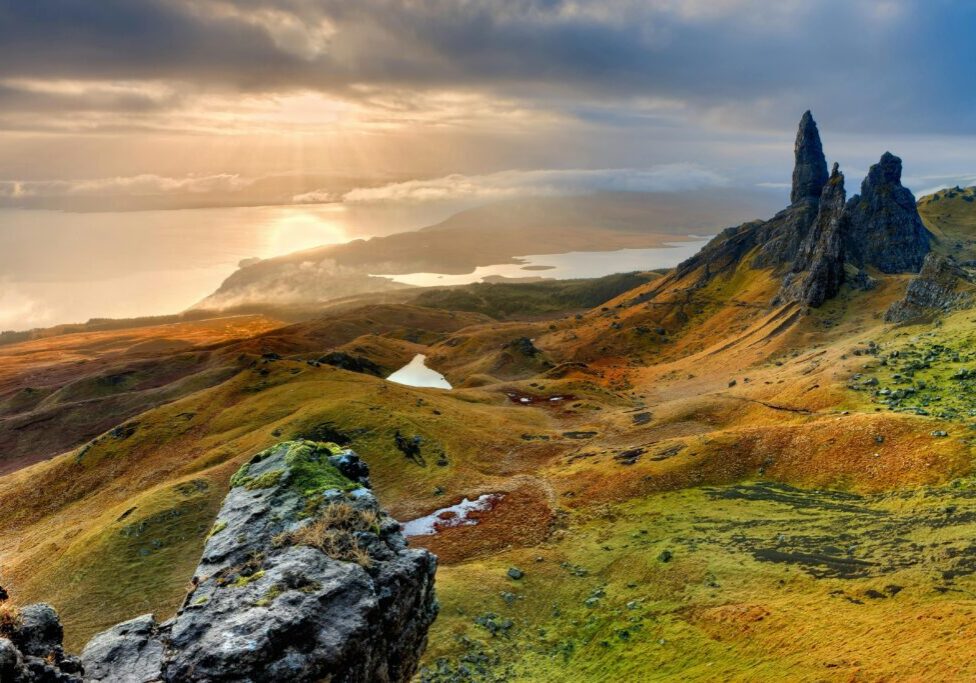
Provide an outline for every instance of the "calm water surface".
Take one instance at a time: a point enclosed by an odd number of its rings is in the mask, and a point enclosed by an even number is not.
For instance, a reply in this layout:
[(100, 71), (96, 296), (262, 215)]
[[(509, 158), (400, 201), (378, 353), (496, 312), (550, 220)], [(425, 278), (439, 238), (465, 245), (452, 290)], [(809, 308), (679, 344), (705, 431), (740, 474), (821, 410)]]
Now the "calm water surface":
[(92, 213), (77, 213), (35, 210), (0, 210), (0, 329), (20, 329), (86, 320), (92, 317), (128, 317), (172, 313), (184, 310), (215, 290), (243, 258), (267, 258), (311, 247), (423, 227), (445, 217), (422, 207), (360, 208), (335, 205), (315, 205)]
[(470, 274), (452, 275), (432, 273), (416, 273), (401, 275), (384, 275), (399, 282), (419, 286), (446, 286), (468, 284), (495, 277), (515, 278), (538, 277), (562, 279), (599, 277), (615, 273), (673, 267), (698, 252), (711, 238), (698, 237), (685, 241), (666, 243), (663, 247), (639, 249), (625, 249), (603, 252), (572, 252), (560, 254), (520, 256), (521, 263), (479, 267)]
[[(308, 248), (418, 228), (435, 223), (454, 211), (451, 207), (435, 209), (423, 206), (351, 207), (344, 205), (311, 205), (98, 213), (76, 213), (35, 210), (0, 210), (0, 330), (18, 330), (87, 320), (93, 317), (132, 317), (173, 313), (188, 308), (215, 290), (243, 258), (268, 258)], [(611, 273), (673, 266), (697, 251), (707, 240), (693, 239), (654, 249), (630, 249), (608, 252), (526, 256), (523, 263), (483, 267), (465, 276), (428, 273), (388, 276), (403, 283), (422, 286), (465, 284), (493, 276), (567, 278), (597, 277)]]

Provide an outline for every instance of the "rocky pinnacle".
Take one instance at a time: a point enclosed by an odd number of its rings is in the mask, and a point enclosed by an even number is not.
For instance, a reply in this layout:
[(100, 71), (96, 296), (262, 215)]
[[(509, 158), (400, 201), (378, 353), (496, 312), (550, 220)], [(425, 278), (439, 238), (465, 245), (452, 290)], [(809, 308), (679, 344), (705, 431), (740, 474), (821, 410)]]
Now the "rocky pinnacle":
[(800, 248), (794, 263), (793, 271), (785, 277), (781, 292), (781, 300), (799, 302), (816, 307), (836, 295), (844, 279), (843, 233), (845, 226), (845, 199), (844, 176), (835, 162), (829, 179), (822, 191), (817, 217)]
[(862, 267), (873, 266), (885, 273), (918, 272), (930, 248), (930, 236), (919, 215), (913, 194), (901, 184), (902, 159), (886, 151), (877, 164), (872, 166), (862, 184), (860, 195), (853, 196), (847, 207), (850, 223), (847, 247), (853, 261)]
[(791, 203), (795, 204), (808, 199), (818, 199), (828, 179), (828, 168), (817, 126), (809, 110), (802, 115), (797, 132), (794, 150), (795, 156), (795, 164), (792, 180)]

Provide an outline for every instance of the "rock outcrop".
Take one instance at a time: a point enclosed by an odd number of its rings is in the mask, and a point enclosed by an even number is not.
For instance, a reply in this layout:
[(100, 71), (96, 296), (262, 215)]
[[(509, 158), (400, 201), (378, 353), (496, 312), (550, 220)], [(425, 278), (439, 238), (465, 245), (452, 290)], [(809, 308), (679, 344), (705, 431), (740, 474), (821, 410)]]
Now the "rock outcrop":
[(6, 593), (0, 588), (0, 595), (5, 596), (0, 602), (0, 683), (81, 683), (81, 664), (78, 658), (66, 654), (62, 648), (63, 630), (57, 614), (51, 606), (44, 604), (34, 604), (18, 610), (6, 602)]
[(876, 284), (867, 269), (874, 268), (884, 273), (917, 272), (930, 248), (931, 236), (922, 224), (912, 193), (901, 185), (901, 160), (888, 152), (873, 166), (862, 184), (861, 193), (845, 203), (844, 179), (836, 165), (829, 176), (818, 129), (809, 110), (801, 118), (794, 149), (795, 160), (790, 205), (767, 221), (755, 221), (724, 230), (695, 256), (679, 265), (674, 274), (680, 279), (696, 269), (700, 274), (696, 287), (702, 287), (718, 274), (738, 268), (745, 258), (752, 269), (769, 269), (783, 277), (783, 284), (773, 303), (794, 302), (816, 306), (837, 295), (844, 283), (858, 289), (870, 289)]
[(408, 681), (414, 673), (438, 608), (433, 590), (436, 558), (425, 550), (408, 548), (398, 523), (381, 511), (368, 486), (368, 467), (351, 451), (316, 441), (283, 442), (255, 456), (234, 476), (183, 605), (175, 617), (160, 624), (149, 614), (117, 625), (91, 639), (79, 660), (65, 655), (61, 649), (61, 628), (53, 609), (41, 604), (21, 609), (17, 630), (0, 640), (0, 679), (5, 683), (187, 683), (198, 681), (394, 683)]
[(282, 443), (256, 456), (236, 474), (193, 578), (193, 587), (176, 617), (160, 625), (148, 614), (95, 636), (82, 653), (86, 681), (118, 681), (123, 673), (131, 681), (280, 681), (389, 682), (410, 680), (425, 646), (427, 630), (438, 612), (433, 589), (436, 558), (424, 550), (407, 548), (398, 523), (380, 511), (376, 500), (366, 486), (366, 467), (355, 454), (312, 442)]
[(973, 302), (974, 293), (969, 274), (950, 257), (931, 253), (925, 258), (921, 271), (909, 284), (904, 297), (891, 305), (884, 317), (886, 322), (899, 323), (928, 320), (939, 314), (969, 305)]
[(902, 160), (887, 151), (876, 165), (872, 166), (861, 187), (861, 194), (852, 197), (846, 209), (849, 223), (845, 245), (850, 261), (862, 268), (872, 266), (884, 273), (918, 272), (929, 250), (931, 236), (922, 223), (913, 194), (901, 184)]
[(823, 188), (816, 220), (800, 247), (794, 262), (793, 269), (784, 279), (780, 296), (783, 301), (794, 301), (816, 307), (837, 294), (845, 277), (843, 243), (844, 216), (846, 195), (843, 175), (835, 163), (828, 181)]
[(817, 126), (809, 110), (802, 115), (799, 125), (794, 148), (795, 164), (792, 178), (791, 203), (796, 204), (802, 201), (819, 199), (828, 180), (828, 168)]

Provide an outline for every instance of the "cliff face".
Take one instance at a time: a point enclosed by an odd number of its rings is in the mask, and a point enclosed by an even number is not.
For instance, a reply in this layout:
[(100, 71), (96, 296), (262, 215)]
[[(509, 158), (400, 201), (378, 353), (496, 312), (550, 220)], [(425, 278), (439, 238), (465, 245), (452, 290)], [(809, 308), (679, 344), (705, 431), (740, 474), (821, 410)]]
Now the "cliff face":
[[(81, 656), (84, 682), (170, 683), (199, 681), (310, 682), (316, 681), (390, 683), (410, 680), (426, 644), (427, 631), (438, 611), (433, 589), (436, 558), (425, 550), (407, 548), (398, 523), (381, 511), (368, 487), (367, 467), (355, 454), (312, 442), (284, 442), (257, 455), (235, 475), (181, 609), (173, 619), (160, 624), (149, 614), (118, 625), (92, 638)], [(78, 660), (62, 658), (63, 678), (35, 678), (0, 675), (4, 683), (78, 683)], [(4, 671), (4, 642), (0, 638), (0, 672)]]
[(909, 284), (904, 297), (892, 304), (885, 315), (885, 322), (899, 323), (925, 320), (941, 313), (970, 304), (973, 299), (973, 291), (969, 276), (952, 258), (932, 253), (925, 258), (921, 271)]
[(845, 241), (850, 260), (860, 267), (873, 266), (885, 273), (918, 272), (929, 250), (930, 236), (919, 215), (914, 195), (901, 184), (902, 160), (887, 151), (876, 165), (872, 166), (862, 184), (861, 194), (852, 197), (846, 209), (849, 226)]
[(842, 247), (843, 237), (845, 201), (844, 177), (835, 163), (831, 175), (822, 192), (817, 217), (797, 253), (792, 270), (783, 280), (781, 300), (802, 302), (812, 306), (820, 306), (825, 300), (836, 296), (844, 279), (844, 252)]

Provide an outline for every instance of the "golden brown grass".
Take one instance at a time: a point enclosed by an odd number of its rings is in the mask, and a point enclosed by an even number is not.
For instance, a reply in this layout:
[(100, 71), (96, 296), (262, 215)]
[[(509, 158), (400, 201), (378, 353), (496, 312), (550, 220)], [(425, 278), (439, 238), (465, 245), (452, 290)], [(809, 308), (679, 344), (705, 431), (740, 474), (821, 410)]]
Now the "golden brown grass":
[(18, 609), (15, 605), (8, 601), (0, 602), (0, 637), (5, 637), (9, 638), (17, 629), (20, 623), (20, 614)]
[(284, 534), (278, 541), (282, 544), (303, 545), (315, 548), (336, 560), (354, 562), (367, 569), (372, 566), (373, 560), (369, 553), (360, 543), (356, 532), (378, 532), (380, 519), (374, 510), (360, 510), (347, 503), (332, 503), (323, 507), (312, 522), (295, 531)]

